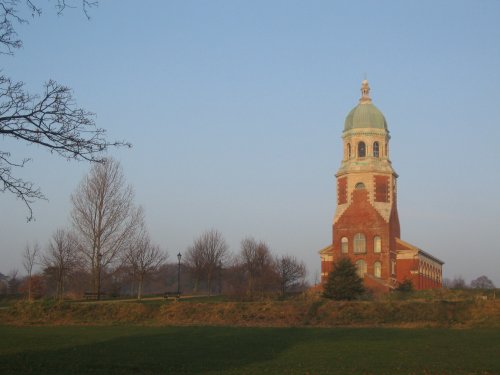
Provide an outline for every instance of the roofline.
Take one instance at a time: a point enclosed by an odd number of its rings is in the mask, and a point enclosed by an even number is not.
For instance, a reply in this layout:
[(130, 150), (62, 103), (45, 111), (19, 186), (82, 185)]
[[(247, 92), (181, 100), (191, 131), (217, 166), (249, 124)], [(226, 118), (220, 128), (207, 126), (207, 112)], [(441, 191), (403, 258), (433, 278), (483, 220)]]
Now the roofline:
[(416, 250), (424, 255), (429, 258), (441, 264), (441, 265), (445, 264), (445, 262), (427, 252), (401, 239), (396, 237), (396, 241), (398, 241), (404, 245), (408, 247)]

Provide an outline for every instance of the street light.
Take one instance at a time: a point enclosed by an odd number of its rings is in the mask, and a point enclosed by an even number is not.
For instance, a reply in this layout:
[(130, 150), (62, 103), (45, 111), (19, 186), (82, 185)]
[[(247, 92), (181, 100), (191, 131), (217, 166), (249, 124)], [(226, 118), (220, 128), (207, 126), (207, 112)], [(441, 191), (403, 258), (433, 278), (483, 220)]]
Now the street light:
[(177, 298), (180, 298), (180, 272), (181, 258), (182, 256), (180, 252), (177, 254), (178, 262), (178, 283)]

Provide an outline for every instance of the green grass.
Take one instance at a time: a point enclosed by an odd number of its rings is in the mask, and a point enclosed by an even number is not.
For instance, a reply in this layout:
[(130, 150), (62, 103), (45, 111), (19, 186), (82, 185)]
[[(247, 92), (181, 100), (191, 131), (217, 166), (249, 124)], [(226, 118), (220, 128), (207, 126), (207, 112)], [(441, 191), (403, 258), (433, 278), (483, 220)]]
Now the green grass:
[(287, 328), (174, 327), (109, 326), (103, 327), (64, 326), (46, 327), (22, 327), (0, 326), (0, 374), (159, 374), (205, 373), (210, 374), (388, 374), (500, 374), (500, 329), (451, 330), (447, 329), (393, 329), (371, 328), (367, 329)]

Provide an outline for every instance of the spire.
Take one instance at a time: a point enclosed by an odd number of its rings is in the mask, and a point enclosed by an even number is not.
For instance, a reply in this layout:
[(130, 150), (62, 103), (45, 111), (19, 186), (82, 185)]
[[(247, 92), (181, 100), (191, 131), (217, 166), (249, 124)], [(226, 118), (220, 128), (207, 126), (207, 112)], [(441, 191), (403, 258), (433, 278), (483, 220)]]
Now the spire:
[(369, 93), (370, 93), (370, 89), (368, 81), (366, 79), (362, 81), (361, 91), (362, 95), (359, 101), (361, 105), (362, 104), (371, 103), (371, 99)]

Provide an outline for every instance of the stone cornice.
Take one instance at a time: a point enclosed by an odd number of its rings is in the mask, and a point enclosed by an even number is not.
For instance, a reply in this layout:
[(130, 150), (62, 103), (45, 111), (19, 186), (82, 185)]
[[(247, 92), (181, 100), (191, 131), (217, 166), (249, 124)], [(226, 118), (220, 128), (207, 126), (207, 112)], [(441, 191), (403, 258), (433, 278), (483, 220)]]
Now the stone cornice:
[(344, 131), (342, 135), (342, 139), (344, 139), (348, 137), (357, 136), (380, 136), (387, 137), (387, 140), (391, 138), (389, 133), (390, 132), (383, 129), (365, 128), (360, 128), (362, 129), (355, 128), (357, 129), (351, 129), (347, 131)]

